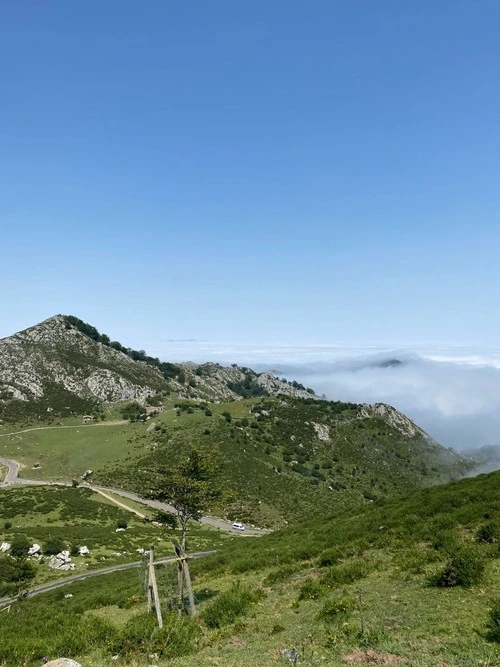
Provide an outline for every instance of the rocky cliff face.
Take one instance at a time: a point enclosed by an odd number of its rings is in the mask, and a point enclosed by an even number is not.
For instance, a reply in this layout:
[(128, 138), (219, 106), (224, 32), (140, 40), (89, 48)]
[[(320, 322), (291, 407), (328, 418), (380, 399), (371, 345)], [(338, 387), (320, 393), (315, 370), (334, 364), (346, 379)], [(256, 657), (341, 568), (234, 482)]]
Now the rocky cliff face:
[(14, 399), (25, 402), (43, 398), (55, 385), (64, 392), (84, 398), (113, 402), (125, 399), (142, 400), (164, 386), (164, 380), (156, 370), (137, 363), (123, 354), (90, 339), (75, 329), (67, 326), (63, 316), (55, 316), (35, 326), (0, 341), (0, 399), (4, 402)]
[(39, 324), (0, 341), (0, 418), (12, 419), (31, 415), (39, 417), (45, 413), (55, 411), (59, 414), (81, 413), (93, 409), (100, 403), (112, 403), (123, 400), (146, 402), (148, 396), (163, 392), (173, 393), (185, 399), (225, 402), (252, 396), (279, 394), (297, 397), (311, 397), (310, 393), (296, 383), (289, 383), (266, 373), (258, 374), (249, 369), (236, 366), (225, 367), (212, 363), (200, 365), (190, 363), (166, 365), (173, 367), (168, 375), (147, 356), (148, 361), (135, 360), (126, 348), (114, 349), (107, 336), (98, 336), (106, 342), (93, 339), (86, 331), (99, 332), (76, 318), (57, 315)]

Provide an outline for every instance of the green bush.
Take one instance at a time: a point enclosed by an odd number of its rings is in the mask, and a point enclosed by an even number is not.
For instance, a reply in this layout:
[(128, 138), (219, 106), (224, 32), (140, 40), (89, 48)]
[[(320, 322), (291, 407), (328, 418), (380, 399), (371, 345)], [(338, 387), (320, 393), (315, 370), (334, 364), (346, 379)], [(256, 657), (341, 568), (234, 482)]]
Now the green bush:
[(487, 543), (491, 544), (500, 540), (500, 525), (496, 522), (490, 522), (483, 525), (477, 530), (476, 535), (476, 541), (479, 543)]
[(300, 568), (296, 565), (291, 564), (282, 566), (273, 570), (268, 574), (264, 580), (264, 585), (272, 586), (283, 582), (287, 580), (296, 573)]
[(343, 556), (343, 550), (339, 547), (333, 547), (322, 552), (319, 557), (318, 562), (319, 567), (327, 567), (338, 564)]
[(54, 555), (59, 553), (62, 551), (67, 549), (67, 546), (63, 539), (59, 537), (49, 538), (49, 539), (43, 546), (43, 553), (49, 555)]
[(247, 585), (237, 582), (228, 590), (222, 593), (212, 602), (207, 606), (203, 612), (202, 617), (209, 628), (219, 628), (234, 623), (237, 618), (246, 614), (252, 604), (258, 601), (262, 596), (262, 592), (253, 590)]
[(338, 586), (352, 583), (366, 577), (374, 567), (367, 560), (359, 558), (338, 566), (334, 566), (325, 571), (320, 580), (322, 584), (333, 588)]
[(126, 658), (153, 653), (157, 654), (161, 658), (172, 658), (187, 655), (195, 651), (200, 633), (200, 627), (189, 617), (184, 617), (179, 620), (172, 614), (164, 618), (164, 627), (160, 630), (156, 624), (156, 619), (154, 615), (145, 613), (134, 617), (126, 623), (112, 648), (112, 653), (117, 653)]
[(26, 557), (31, 546), (31, 544), (26, 535), (18, 534), (12, 540), (11, 544), (10, 555), (16, 558)]
[(345, 620), (355, 608), (355, 600), (352, 598), (331, 598), (325, 602), (322, 608), (318, 614), (318, 618), (325, 621), (339, 620)]
[(36, 566), (27, 559), (22, 558), (20, 559), (9, 556), (0, 556), (0, 596), (7, 595), (14, 592), (33, 579), (36, 575)]
[(178, 526), (178, 521), (177, 517), (173, 514), (159, 510), (154, 516), (154, 521), (161, 523), (171, 529), (176, 529)]
[(451, 587), (458, 586), (471, 587), (481, 582), (484, 574), (485, 566), (485, 559), (478, 547), (472, 544), (463, 544), (455, 547), (450, 554), (449, 558), (443, 570), (429, 579), (431, 584), (438, 587)]
[(487, 638), (491, 641), (498, 643), (500, 643), (500, 600), (496, 600), (493, 604), (491, 609), (489, 613), (489, 620), (487, 628)]
[(314, 600), (324, 596), (326, 592), (325, 587), (317, 579), (307, 578), (301, 585), (299, 591), (299, 600)]

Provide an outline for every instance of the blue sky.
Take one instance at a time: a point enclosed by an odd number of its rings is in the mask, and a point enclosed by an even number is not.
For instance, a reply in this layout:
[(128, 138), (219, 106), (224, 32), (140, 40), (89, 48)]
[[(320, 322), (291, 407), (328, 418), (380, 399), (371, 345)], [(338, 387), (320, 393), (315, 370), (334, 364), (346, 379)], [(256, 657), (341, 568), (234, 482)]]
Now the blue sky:
[(355, 0), (351, 2), (275, 0), (244, 3), (232, 0), (67, 2), (63, 0), (41, 3), (21, 0), (1, 7), (0, 201), (2, 313), (0, 335), (7, 335), (58, 312), (75, 314), (130, 346), (149, 349), (168, 339), (193, 339), (215, 343), (277, 345), (495, 345), (500, 324), (499, 288), (500, 41), (500, 5), (496, 1), (426, 0), (418, 2)]

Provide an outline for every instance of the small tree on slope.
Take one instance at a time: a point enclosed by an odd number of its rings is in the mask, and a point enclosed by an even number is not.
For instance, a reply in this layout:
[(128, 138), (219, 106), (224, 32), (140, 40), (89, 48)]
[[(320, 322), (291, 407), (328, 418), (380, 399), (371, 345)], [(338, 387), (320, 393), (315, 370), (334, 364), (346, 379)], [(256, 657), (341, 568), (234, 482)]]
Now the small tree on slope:
[(181, 547), (185, 551), (187, 527), (189, 519), (200, 520), (203, 514), (212, 510), (228, 495), (221, 477), (222, 460), (218, 450), (199, 447), (193, 447), (189, 453), (188, 457), (175, 466), (162, 466), (155, 471), (151, 497), (173, 506), (179, 519), (181, 530)]

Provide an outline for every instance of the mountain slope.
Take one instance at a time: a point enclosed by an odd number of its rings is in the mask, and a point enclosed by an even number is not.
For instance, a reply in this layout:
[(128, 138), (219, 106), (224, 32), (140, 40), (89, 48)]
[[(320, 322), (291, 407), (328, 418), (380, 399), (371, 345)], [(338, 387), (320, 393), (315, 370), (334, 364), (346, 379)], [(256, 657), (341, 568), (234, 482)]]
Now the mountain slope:
[(125, 347), (74, 316), (57, 315), (39, 324), (0, 341), (0, 418), (10, 420), (28, 417), (44, 418), (53, 413), (59, 415), (81, 414), (99, 409), (100, 404), (126, 400), (145, 402), (150, 395), (173, 393), (182, 398), (217, 401), (238, 400), (246, 396), (278, 393), (306, 397), (312, 394), (300, 385), (280, 380), (267, 373), (258, 374), (249, 369), (234, 366), (225, 368), (217, 364), (170, 364), (147, 356), (144, 351), (135, 351)]
[[(189, 561), (199, 615), (194, 622), (188, 617), (174, 625), (171, 600), (175, 598), (177, 579), (176, 568), (158, 568), (157, 574), (166, 630), (162, 636), (155, 628), (155, 615), (141, 616), (145, 602), (143, 578), (129, 571), (73, 584), (62, 591), (53, 591), (13, 605), (0, 624), (0, 662), (12, 667), (58, 652), (53, 647), (65, 646), (64, 654), (87, 664), (140, 663), (154, 636), (165, 640), (155, 643), (155, 665), (162, 666), (197, 667), (215, 665), (222, 667), (261, 667), (293, 663), (286, 656), (298, 657), (298, 664), (331, 666), (389, 664), (404, 667), (471, 667), (500, 665), (499, 603), (500, 593), (500, 533), (498, 524), (500, 472), (410, 493), (384, 502), (309, 521), (257, 539), (229, 539), (207, 558)], [(478, 579), (475, 585), (436, 585), (453, 560), (466, 567), (476, 565)], [(466, 561), (455, 558), (466, 553), (469, 557)], [(172, 645), (180, 655), (169, 652)]]
[(35, 326), (0, 341), (0, 396), (3, 418), (12, 418), (16, 416), (41, 416), (45, 413), (55, 411), (60, 414), (76, 413), (91, 410), (100, 402), (127, 399), (143, 401), (147, 395), (155, 393), (165, 387), (165, 382), (160, 373), (151, 367), (135, 362), (124, 354), (89, 338), (66, 322), (64, 316), (55, 316)]
[(447, 481), (465, 474), (474, 465), (472, 460), (440, 446), (402, 414), (389, 406), (373, 406), (288, 397), (261, 397), (217, 406), (184, 402), (154, 418), (155, 430), (144, 429), (132, 438), (136, 459), (124, 459), (98, 469), (94, 467), (95, 479), (106, 485), (128, 488), (142, 494), (147, 493), (150, 471), (185, 454), (193, 444), (219, 448), (224, 460), (224, 474), (228, 484), (235, 492), (236, 500), (232, 505), (219, 508), (219, 513), (232, 520), (237, 518), (261, 526), (273, 527), (327, 513), (349, 506), (361, 506), (393, 492)]

